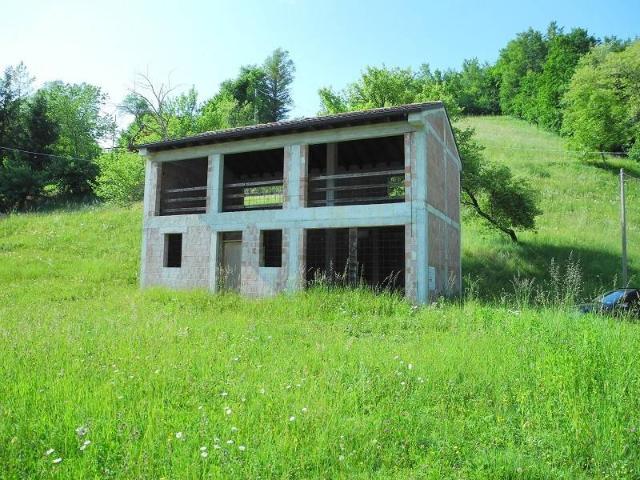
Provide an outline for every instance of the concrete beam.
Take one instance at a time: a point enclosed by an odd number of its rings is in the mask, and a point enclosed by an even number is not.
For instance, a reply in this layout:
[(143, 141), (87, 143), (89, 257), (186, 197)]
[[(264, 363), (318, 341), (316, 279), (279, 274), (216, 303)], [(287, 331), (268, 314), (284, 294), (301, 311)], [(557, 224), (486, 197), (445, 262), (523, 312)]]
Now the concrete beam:
[(337, 142), (370, 138), (400, 135), (416, 130), (414, 126), (406, 122), (392, 122), (388, 123), (316, 131), (237, 141), (224, 143), (156, 152), (149, 152), (149, 158), (157, 162), (171, 161), (185, 159), (206, 157), (215, 153), (222, 154), (237, 153), (270, 149), (283, 148), (288, 145), (300, 145)]

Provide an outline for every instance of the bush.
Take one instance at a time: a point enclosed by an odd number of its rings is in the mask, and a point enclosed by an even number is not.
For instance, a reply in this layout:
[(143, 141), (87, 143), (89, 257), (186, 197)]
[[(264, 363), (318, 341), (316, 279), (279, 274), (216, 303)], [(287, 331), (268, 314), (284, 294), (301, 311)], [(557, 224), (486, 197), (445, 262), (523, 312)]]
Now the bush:
[(635, 142), (628, 152), (628, 156), (630, 160), (634, 160), (635, 161), (640, 162), (640, 132), (639, 132), (635, 141)]
[(97, 196), (108, 202), (123, 205), (142, 199), (144, 190), (144, 161), (140, 156), (134, 153), (113, 152), (101, 155), (97, 160), (100, 171), (93, 186), (94, 191)]
[(33, 170), (28, 163), (18, 158), (5, 158), (4, 160), (0, 159), (0, 212), (16, 209), (25, 209), (30, 207), (41, 197), (45, 182), (45, 177), (44, 173)]

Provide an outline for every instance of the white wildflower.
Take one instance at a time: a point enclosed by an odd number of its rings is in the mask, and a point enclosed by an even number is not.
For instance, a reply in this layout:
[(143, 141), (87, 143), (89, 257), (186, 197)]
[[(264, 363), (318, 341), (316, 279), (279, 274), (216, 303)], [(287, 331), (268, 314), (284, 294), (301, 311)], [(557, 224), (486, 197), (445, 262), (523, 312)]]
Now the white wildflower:
[(243, 445), (241, 445), (237, 448), (241, 451), (245, 451), (246, 449), (247, 448)]
[(224, 411), (226, 415), (231, 415), (232, 413), (232, 409), (230, 407), (226, 407)]
[(413, 369), (413, 364), (409, 363), (408, 366), (407, 366), (409, 370)]
[(295, 416), (291, 416), (289, 419), (290, 423), (291, 422), (295, 421), (296, 417)]
[(91, 441), (89, 440), (85, 440), (81, 446), (80, 445), (80, 450), (83, 451), (91, 444)]
[(226, 443), (230, 445), (234, 443), (234, 440), (232, 439), (228, 439)]
[(183, 432), (177, 432), (175, 435), (176, 439), (181, 440), (185, 437), (184, 436)]
[(340, 455), (338, 458), (339, 461), (344, 461), (345, 458), (344, 455)]
[(60, 457), (57, 458), (52, 461), (53, 464), (60, 464), (58, 463), (62, 462), (62, 458)]
[(201, 452), (207, 451), (207, 447), (205, 446), (201, 446), (200, 449)]
[(203, 458), (207, 458), (208, 456), (208, 451), (205, 450), (200, 452), (200, 456)]
[(228, 396), (228, 393), (226, 391), (222, 391), (220, 395), (224, 397)]
[(88, 427), (84, 426), (81, 426), (75, 429), (76, 434), (80, 437), (85, 436), (88, 432)]
[(308, 411), (307, 407), (304, 407), (301, 409), (302, 413), (307, 413)]
[(44, 453), (48, 456), (55, 452), (56, 451), (52, 448), (49, 449)]
[(231, 432), (235, 433), (236, 432), (238, 431), (238, 428), (234, 426), (231, 427)]

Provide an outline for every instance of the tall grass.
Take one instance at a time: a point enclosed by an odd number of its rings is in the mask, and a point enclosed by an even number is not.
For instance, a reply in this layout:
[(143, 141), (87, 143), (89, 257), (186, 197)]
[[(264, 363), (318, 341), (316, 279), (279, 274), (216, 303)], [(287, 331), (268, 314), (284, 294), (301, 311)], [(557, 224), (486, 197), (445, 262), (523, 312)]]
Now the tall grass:
[[(418, 310), (390, 291), (376, 295), (365, 289), (314, 288), (296, 295), (253, 301), (230, 294), (212, 296), (205, 292), (138, 291), (137, 278), (140, 232), (138, 206), (130, 209), (90, 208), (61, 213), (13, 216), (1, 221), (0, 235), (0, 478), (636, 478), (640, 473), (639, 409), (640, 371), (637, 366), (640, 332), (635, 324), (596, 317), (577, 317), (557, 308), (532, 309), (527, 302), (489, 305), (470, 298), (465, 304), (441, 302)], [(565, 264), (554, 271), (568, 273)]]

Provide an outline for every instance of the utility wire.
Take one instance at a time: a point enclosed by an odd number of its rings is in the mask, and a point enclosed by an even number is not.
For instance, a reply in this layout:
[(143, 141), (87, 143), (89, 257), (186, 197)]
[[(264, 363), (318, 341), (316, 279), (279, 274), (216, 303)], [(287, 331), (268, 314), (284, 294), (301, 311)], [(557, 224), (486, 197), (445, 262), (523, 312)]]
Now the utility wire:
[(75, 157), (50, 154), (39, 152), (35, 152), (16, 148), (10, 147), (0, 146), (1, 150), (11, 151), (23, 153), (33, 155), (45, 156), (54, 158), (58, 158), (68, 160), (76, 160), (80, 161), (91, 162), (92, 161), (84, 158)]

